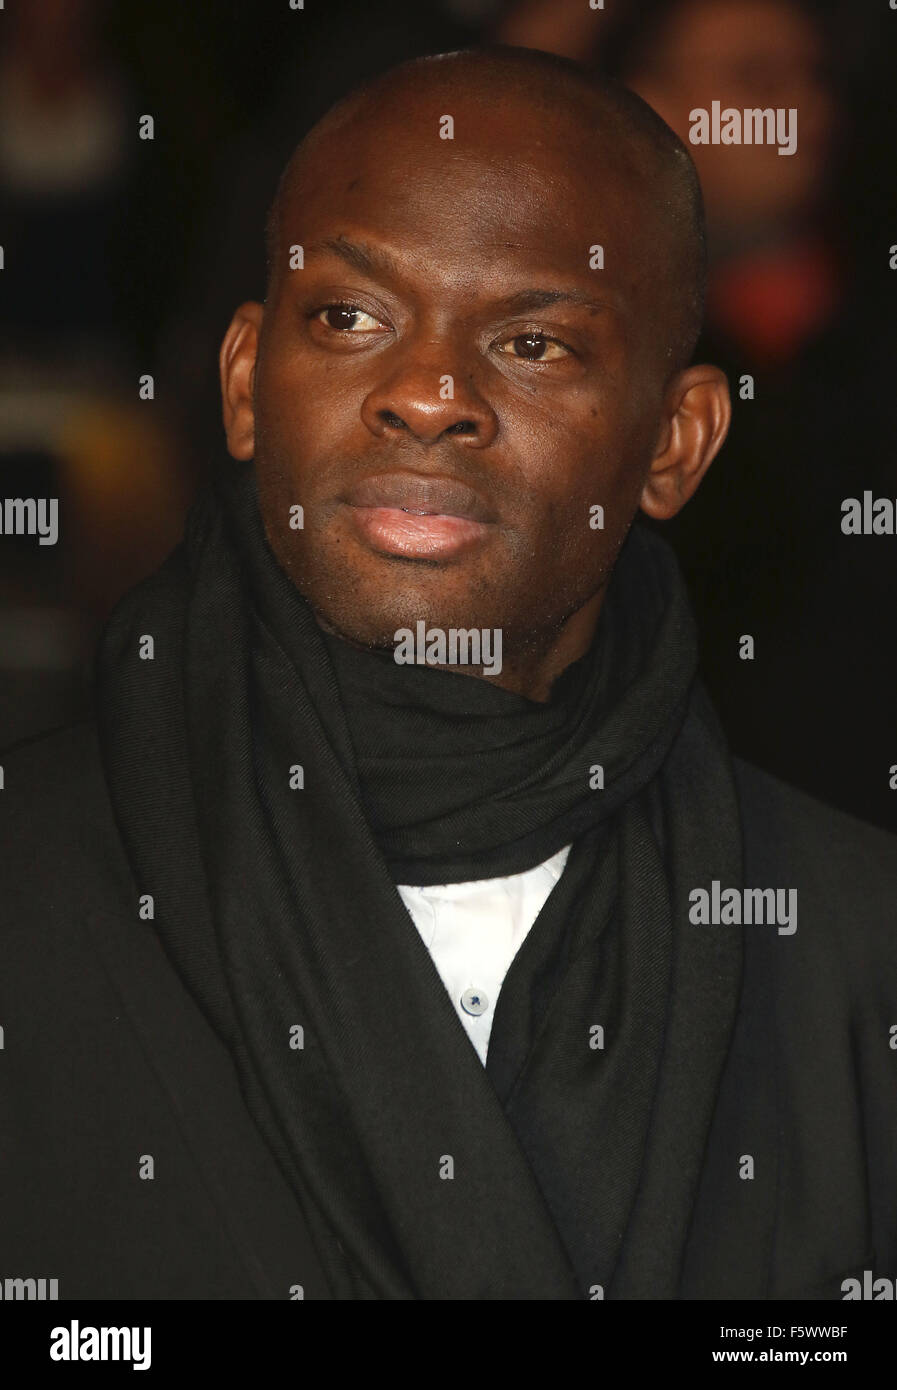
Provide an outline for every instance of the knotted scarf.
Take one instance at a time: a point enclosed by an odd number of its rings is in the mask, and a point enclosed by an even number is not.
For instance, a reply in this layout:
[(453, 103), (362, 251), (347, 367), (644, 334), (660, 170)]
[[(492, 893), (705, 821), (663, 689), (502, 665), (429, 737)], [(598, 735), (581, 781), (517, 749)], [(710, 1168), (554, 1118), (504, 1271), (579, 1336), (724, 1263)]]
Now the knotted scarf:
[[(153, 928), (182, 980), (233, 1056), (246, 1104), (300, 1202), (335, 1299), (567, 1299), (675, 1297), (717, 1089), (734, 1025), (741, 970), (740, 937), (687, 920), (690, 888), (741, 882), (741, 836), (729, 752), (696, 678), (696, 637), (682, 581), (669, 547), (634, 525), (617, 562), (591, 651), (560, 679), (548, 704), (536, 704), (464, 673), (404, 666), (326, 635), (267, 545), (251, 466), (227, 463), (191, 513), (184, 541), (157, 573), (124, 598), (105, 629), (98, 660), (99, 718), (106, 778), (138, 893), (153, 898)], [(509, 968), (496, 1007), (486, 1068), (481, 1065), (395, 885), (482, 878), (529, 868), (572, 841), (567, 867)]]

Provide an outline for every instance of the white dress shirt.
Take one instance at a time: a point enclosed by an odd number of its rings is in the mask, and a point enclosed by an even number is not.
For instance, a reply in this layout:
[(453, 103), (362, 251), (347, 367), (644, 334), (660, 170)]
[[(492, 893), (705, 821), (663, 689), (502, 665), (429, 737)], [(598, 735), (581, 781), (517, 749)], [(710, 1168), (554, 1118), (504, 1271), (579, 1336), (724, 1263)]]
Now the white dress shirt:
[(499, 991), (513, 959), (563, 871), (570, 849), (569, 845), (532, 870), (502, 878), (427, 887), (398, 885), (398, 890), (438, 970), (466, 1032), (484, 1065)]

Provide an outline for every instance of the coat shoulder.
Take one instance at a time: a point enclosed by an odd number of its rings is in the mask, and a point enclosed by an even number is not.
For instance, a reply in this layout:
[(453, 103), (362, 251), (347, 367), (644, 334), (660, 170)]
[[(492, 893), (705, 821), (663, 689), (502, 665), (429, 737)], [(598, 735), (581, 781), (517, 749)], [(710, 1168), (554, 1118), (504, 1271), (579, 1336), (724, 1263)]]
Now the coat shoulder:
[(897, 891), (897, 836), (828, 805), (750, 764), (735, 759), (734, 766), (748, 846), (770, 857), (776, 852), (781, 859), (791, 859), (797, 863), (811, 863), (820, 878), (835, 883), (858, 878), (873, 891), (880, 889), (891, 894)]
[(869, 968), (891, 969), (897, 979), (897, 836), (827, 805), (751, 765), (736, 759), (734, 765), (744, 836), (746, 882), (756, 887), (794, 887), (799, 891), (802, 919), (839, 946), (846, 959), (864, 960)]

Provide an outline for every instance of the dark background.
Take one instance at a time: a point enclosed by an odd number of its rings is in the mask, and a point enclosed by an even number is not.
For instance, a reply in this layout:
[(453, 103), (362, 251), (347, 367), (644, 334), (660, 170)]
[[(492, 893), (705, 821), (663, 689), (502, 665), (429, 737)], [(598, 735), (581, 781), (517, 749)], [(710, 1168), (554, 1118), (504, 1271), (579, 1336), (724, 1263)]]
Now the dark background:
[[(0, 15), (0, 465), (0, 497), (59, 496), (60, 542), (40, 548), (34, 538), (0, 536), (0, 747), (89, 710), (93, 643), (99, 626), (122, 592), (157, 565), (180, 536), (186, 507), (224, 449), (217, 384), (217, 348), (237, 303), (264, 297), (263, 221), (281, 169), (295, 144), (333, 101), (365, 78), (405, 58), (499, 37), (570, 53), (643, 91), (674, 93), (681, 109), (707, 104), (707, 92), (740, 106), (797, 106), (800, 165), (793, 163), (794, 196), (765, 187), (760, 166), (733, 191), (705, 179), (711, 254), (708, 324), (697, 356), (723, 366), (733, 387), (733, 431), (698, 496), (665, 532), (677, 547), (695, 602), (702, 633), (703, 671), (736, 751), (830, 803), (897, 830), (897, 792), (889, 787), (889, 767), (897, 762), (896, 536), (842, 536), (840, 501), (867, 491), (897, 500), (897, 366), (893, 349), (895, 282), (888, 251), (897, 240), (893, 177), (897, 106), (893, 97), (897, 14), (883, 1), (802, 6), (783, 0), (715, 0), (636, 3), (614, 0), (583, 24), (586, 0), (431, 0), (307, 0), (303, 11), (282, 0), (9, 0)], [(815, 155), (801, 112), (824, 111)], [(736, 387), (745, 372), (754, 376), (754, 400), (741, 401)], [(138, 117), (154, 116), (154, 140), (138, 139)], [(739, 637), (755, 637), (755, 660), (739, 660)], [(138, 378), (154, 377), (154, 400), (139, 400)]]

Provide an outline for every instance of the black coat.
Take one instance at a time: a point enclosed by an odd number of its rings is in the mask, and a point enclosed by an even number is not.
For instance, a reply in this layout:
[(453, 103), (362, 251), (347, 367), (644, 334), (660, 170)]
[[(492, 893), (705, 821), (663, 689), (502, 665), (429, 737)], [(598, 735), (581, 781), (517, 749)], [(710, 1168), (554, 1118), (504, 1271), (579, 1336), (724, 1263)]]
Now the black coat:
[[(0, 1278), (57, 1278), (60, 1298), (245, 1299), (331, 1296), (299, 1207), (243, 1102), (233, 1062), (163, 954), (151, 922), (139, 920), (135, 889), (110, 809), (92, 723), (37, 739), (3, 757), (4, 787), (0, 795), (0, 1084)], [(745, 926), (745, 975), (739, 1019), (718, 1102), (680, 1286), (683, 1298), (738, 1297), (758, 1288), (769, 1298), (842, 1298), (842, 1281), (870, 1269), (876, 1278), (897, 1273), (897, 839), (825, 807), (745, 764), (737, 764), (748, 886), (798, 888), (798, 926), (790, 937), (769, 926)]]

